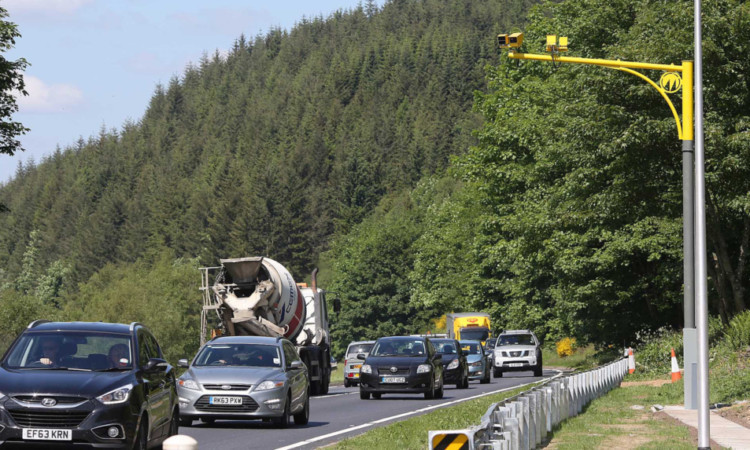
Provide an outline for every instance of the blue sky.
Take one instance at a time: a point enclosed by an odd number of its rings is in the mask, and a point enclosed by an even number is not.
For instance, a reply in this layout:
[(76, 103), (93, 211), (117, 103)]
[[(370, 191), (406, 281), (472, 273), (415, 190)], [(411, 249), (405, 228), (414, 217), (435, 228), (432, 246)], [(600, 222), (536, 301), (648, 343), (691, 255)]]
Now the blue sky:
[(141, 118), (157, 83), (167, 84), (170, 78), (181, 74), (188, 62), (197, 62), (204, 52), (226, 51), (241, 33), (251, 37), (275, 27), (290, 29), (304, 17), (326, 16), (337, 10), (355, 8), (361, 0), (277, 0), (273, 1), (235, 0), (0, 0), (0, 4), (8, 11), (10, 21), (17, 24), (22, 35), (14, 49), (3, 55), (9, 59), (25, 58), (30, 64), (24, 74), (29, 96), (19, 98), (20, 111), (12, 117), (32, 130), (20, 139), (25, 150), (12, 157), (0, 154), (0, 182), (7, 182), (13, 175), (19, 162), (33, 159), (37, 163), (57, 148), (73, 145), (79, 138), (98, 134), (102, 127), (118, 129), (128, 119), (136, 121)]

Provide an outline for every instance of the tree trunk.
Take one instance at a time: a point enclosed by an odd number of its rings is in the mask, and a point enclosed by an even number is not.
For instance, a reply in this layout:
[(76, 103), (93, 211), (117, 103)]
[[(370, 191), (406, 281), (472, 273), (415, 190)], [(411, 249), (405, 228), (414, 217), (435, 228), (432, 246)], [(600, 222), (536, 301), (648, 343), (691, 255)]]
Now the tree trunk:
[[(750, 220), (746, 219), (743, 229), (743, 235), (740, 242), (736, 270), (733, 266), (727, 244), (724, 235), (721, 231), (719, 213), (712, 199), (712, 195), (706, 195), (707, 215), (711, 226), (707, 227), (707, 236), (711, 243), (714, 250), (713, 254), (716, 267), (717, 277), (717, 282), (721, 282), (723, 290), (723, 281), (728, 282), (731, 287), (735, 313), (741, 312), (745, 310), (743, 278), (745, 269), (747, 243), (750, 236)], [(717, 289), (720, 295), (726, 296), (727, 294), (723, 294)], [(727, 302), (726, 297), (722, 301)]]

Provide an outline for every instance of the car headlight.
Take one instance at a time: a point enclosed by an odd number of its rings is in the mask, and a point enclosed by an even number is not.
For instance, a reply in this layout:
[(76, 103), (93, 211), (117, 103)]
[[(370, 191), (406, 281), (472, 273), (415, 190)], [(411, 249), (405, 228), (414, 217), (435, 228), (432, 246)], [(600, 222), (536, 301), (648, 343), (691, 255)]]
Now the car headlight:
[(362, 373), (366, 374), (370, 374), (372, 373), (372, 369), (370, 365), (365, 364), (361, 366), (360, 371)]
[(458, 367), (459, 365), (459, 361), (458, 359), (454, 359), (448, 364), (447, 369), (454, 369)]
[(123, 403), (127, 401), (130, 393), (133, 387), (132, 383), (106, 393), (96, 398), (100, 401), (100, 402), (107, 405)]
[(256, 393), (258, 391), (263, 391), (278, 388), (284, 386), (284, 382), (282, 381), (277, 381), (268, 380), (261, 382), (255, 389)]
[(418, 366), (417, 370), (417, 374), (424, 373), (428, 373), (432, 370), (432, 366), (429, 364), (422, 364)]
[(194, 390), (200, 390), (198, 383), (193, 380), (188, 378), (189, 379), (179, 379), (178, 382), (179, 386), (189, 389)]
[(474, 367), (477, 367), (482, 366), (482, 361), (475, 361), (477, 362), (472, 362), (470, 365)]

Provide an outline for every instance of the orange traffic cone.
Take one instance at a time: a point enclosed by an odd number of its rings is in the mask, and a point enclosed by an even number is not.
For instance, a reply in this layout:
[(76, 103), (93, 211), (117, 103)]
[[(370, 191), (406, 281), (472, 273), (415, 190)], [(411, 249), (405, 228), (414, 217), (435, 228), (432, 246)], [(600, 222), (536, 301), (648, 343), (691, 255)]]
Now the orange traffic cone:
[(635, 361), (633, 352), (632, 348), (628, 348), (628, 367), (629, 371), (627, 372), (632, 375), (635, 371)]
[(679, 381), (681, 378), (681, 374), (679, 366), (676, 357), (674, 349), (672, 347), (671, 352), (671, 379), (673, 383)]

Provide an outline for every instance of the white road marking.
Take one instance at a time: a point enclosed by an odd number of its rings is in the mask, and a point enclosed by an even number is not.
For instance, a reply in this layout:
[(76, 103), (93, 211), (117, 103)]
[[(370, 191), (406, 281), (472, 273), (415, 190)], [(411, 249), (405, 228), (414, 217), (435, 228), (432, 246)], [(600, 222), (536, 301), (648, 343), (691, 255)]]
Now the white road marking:
[[(312, 443), (350, 432), (393, 420), (452, 405), (478, 398), (520, 388), (543, 381), (549, 378), (556, 378), (562, 375), (561, 371), (549, 369), (558, 372), (556, 375), (541, 380), (484, 393), (473, 396), (431, 406), (419, 409), (393, 416), (373, 421), (363, 424), (316, 437), (302, 441), (283, 447), (278, 448), (275, 450), (288, 450), (301, 447)], [(344, 396), (349, 394), (340, 394)]]
[(337, 397), (337, 396), (350, 395), (354, 394), (359, 392), (343, 392), (345, 393), (328, 394), (320, 396), (311, 396), (311, 399), (321, 399)]

